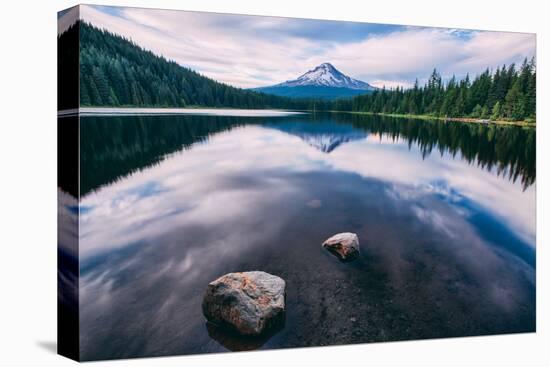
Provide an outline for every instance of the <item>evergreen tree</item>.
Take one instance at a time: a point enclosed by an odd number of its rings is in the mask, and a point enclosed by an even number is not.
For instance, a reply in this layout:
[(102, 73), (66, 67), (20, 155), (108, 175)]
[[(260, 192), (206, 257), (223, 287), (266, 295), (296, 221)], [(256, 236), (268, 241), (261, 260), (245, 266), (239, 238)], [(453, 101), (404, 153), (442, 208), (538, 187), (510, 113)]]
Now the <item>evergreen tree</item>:
[(477, 104), (474, 108), (471, 114), (472, 117), (482, 117), (482, 108), (480, 104)]
[(492, 109), (492, 113), (491, 118), (495, 120), (499, 119), (501, 116), (501, 108), (500, 103), (498, 100), (493, 107)]

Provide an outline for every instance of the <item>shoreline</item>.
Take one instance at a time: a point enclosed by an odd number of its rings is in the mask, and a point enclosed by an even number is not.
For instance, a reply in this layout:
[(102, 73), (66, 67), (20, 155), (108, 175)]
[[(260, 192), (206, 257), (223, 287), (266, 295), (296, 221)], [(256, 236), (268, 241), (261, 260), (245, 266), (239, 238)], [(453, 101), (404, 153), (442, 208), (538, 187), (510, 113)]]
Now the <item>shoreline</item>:
[(446, 117), (427, 115), (401, 114), (375, 113), (371, 112), (351, 111), (332, 111), (335, 112), (341, 112), (353, 114), (364, 115), (383, 116), (387, 117), (406, 118), (424, 120), (436, 120), (446, 122), (455, 122), (472, 123), (486, 125), (495, 124), (493, 125), (512, 126), (527, 127), (532, 128), (536, 128), (536, 122), (519, 121), (497, 120), (486, 119), (467, 117)]
[(241, 113), (244, 111), (268, 111), (275, 112), (275, 115), (287, 113), (291, 114), (324, 112), (333, 113), (344, 113), (360, 115), (382, 116), (389, 117), (450, 122), (472, 123), (486, 125), (517, 126), (531, 128), (536, 128), (536, 122), (485, 119), (469, 117), (446, 117), (427, 115), (380, 113), (357, 111), (350, 111), (328, 110), (324, 111), (306, 110), (280, 109), (275, 108), (263, 109), (245, 109), (230, 107), (219, 108), (217, 107), (202, 107), (198, 106), (182, 107), (131, 107), (127, 106), (123, 107), (109, 107), (88, 106), (72, 109), (58, 111), (58, 116), (64, 116), (77, 114), (86, 115), (129, 115), (138, 114), (142, 115), (149, 114), (191, 114), (195, 113), (202, 114), (209, 114), (216, 110), (219, 111), (223, 110), (235, 113)]
[(296, 115), (303, 113), (298, 111), (277, 109), (248, 109), (226, 108), (199, 108), (201, 107), (185, 108), (157, 107), (80, 107), (78, 108), (58, 111), (58, 117), (78, 115), (83, 116), (132, 116), (136, 115), (140, 116), (153, 115), (211, 115), (228, 116), (251, 117), (270, 117)]

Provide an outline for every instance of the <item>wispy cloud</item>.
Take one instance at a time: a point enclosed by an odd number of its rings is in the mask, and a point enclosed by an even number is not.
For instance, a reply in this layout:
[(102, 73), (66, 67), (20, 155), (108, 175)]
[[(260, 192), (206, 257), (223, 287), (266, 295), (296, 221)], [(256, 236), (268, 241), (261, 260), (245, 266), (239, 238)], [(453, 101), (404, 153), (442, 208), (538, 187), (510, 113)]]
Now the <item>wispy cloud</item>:
[(535, 55), (535, 35), (522, 33), (479, 31), (328, 21), (176, 11), (152, 9), (81, 6), (81, 18), (97, 26), (132, 39), (143, 47), (217, 80), (244, 88), (270, 85), (294, 78), (316, 65), (329, 61), (346, 74), (379, 86), (394, 87), (398, 85), (409, 86), (418, 78), (423, 81), (436, 66), (446, 79), (454, 74), (461, 76), (467, 73), (476, 74), (488, 67), (493, 68), (503, 64), (517, 63)]

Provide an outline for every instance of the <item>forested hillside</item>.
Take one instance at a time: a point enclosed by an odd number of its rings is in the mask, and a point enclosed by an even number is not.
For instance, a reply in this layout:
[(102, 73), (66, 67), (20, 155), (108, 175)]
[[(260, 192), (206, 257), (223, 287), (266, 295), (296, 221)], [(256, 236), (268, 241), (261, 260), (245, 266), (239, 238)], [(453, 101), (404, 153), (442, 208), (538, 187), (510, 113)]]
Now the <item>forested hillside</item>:
[(370, 95), (364, 95), (356, 97), (349, 101), (341, 101), (337, 103), (338, 109), (378, 113), (424, 115), (455, 117), (471, 117), (487, 119), (509, 119), (513, 120), (536, 119), (536, 72), (534, 59), (528, 62), (527, 58), (518, 70), (514, 64), (507, 67), (503, 66), (492, 73), (488, 69), (471, 81), (469, 76), (459, 81), (453, 76), (447, 83), (443, 83), (440, 75), (435, 69), (425, 86), (421, 87), (417, 83), (410, 89), (397, 88), (393, 90), (379, 90)]
[[(213, 80), (144, 49), (129, 40), (93, 26), (80, 21), (80, 106), (141, 106), (174, 107), (198, 106), (252, 108), (284, 108), (307, 109), (312, 101), (286, 98), (235, 88)], [(68, 33), (76, 29), (71, 29), (60, 36), (60, 43), (65, 38), (69, 38)]]

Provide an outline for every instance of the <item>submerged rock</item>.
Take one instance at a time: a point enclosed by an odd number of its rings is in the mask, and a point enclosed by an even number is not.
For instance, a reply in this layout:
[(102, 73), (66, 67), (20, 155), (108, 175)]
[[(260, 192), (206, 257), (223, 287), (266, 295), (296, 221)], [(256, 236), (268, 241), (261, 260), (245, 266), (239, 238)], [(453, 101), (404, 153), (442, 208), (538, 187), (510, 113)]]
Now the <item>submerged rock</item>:
[(358, 237), (355, 233), (345, 232), (343, 233), (339, 233), (327, 239), (322, 245), (326, 249), (343, 261), (349, 261), (353, 260), (358, 257), (359, 253), (359, 242)]
[(202, 310), (207, 320), (217, 325), (227, 327), (244, 335), (258, 335), (280, 322), (283, 318), (285, 307), (285, 281), (279, 277), (260, 271), (229, 273), (209, 283), (202, 304)]

